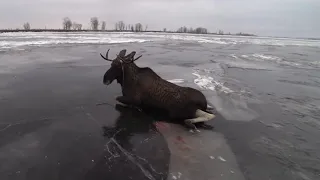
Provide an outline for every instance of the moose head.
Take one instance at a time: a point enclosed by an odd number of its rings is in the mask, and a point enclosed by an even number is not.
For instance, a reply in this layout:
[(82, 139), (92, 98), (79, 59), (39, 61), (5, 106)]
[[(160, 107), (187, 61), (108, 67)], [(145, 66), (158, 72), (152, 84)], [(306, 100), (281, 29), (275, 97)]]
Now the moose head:
[(115, 59), (112, 60), (108, 58), (108, 54), (110, 49), (108, 49), (108, 50), (105, 57), (100, 53), (101, 57), (105, 60), (108, 61), (112, 61), (111, 66), (106, 72), (104, 75), (103, 79), (103, 83), (106, 85), (108, 85), (110, 84), (116, 79), (118, 83), (120, 83), (122, 86), (124, 75), (123, 77), (125, 65), (126, 66), (127, 66), (131, 64), (135, 61), (142, 57), (142, 55), (136, 58), (134, 58), (134, 57), (136, 53), (135, 51), (132, 52), (126, 56), (126, 49), (121, 50), (119, 54), (117, 55)]

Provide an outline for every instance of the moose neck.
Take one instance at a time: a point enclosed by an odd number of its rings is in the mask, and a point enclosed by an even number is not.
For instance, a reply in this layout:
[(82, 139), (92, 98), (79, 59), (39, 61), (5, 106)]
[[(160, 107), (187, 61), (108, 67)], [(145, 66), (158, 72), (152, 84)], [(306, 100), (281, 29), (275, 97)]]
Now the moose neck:
[(130, 88), (132, 83), (133, 84), (136, 81), (137, 77), (137, 73), (139, 68), (135, 63), (132, 63), (128, 64), (123, 64), (122, 68), (123, 72), (122, 77), (123, 75), (122, 80), (123, 82), (120, 83), (123, 89), (124, 88)]

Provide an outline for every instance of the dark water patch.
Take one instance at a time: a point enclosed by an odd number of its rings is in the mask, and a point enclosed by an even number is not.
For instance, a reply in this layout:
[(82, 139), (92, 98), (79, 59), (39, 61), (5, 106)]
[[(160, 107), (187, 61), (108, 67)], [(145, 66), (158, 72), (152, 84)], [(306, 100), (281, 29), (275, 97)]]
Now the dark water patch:
[(297, 85), (309, 86), (316, 87), (320, 87), (320, 83), (314, 82), (314, 83), (303, 81), (288, 80), (280, 79), (281, 80), (277, 80), (280, 82), (292, 84)]
[(186, 42), (180, 42), (179, 45), (186, 47), (202, 47), (202, 44), (198, 43)]
[(229, 58), (229, 55), (213, 54), (210, 55), (210, 56), (218, 59), (222, 59)]
[(198, 65), (198, 63), (190, 62), (187, 62), (183, 63), (176, 63), (176, 65), (183, 67), (194, 67)]
[(163, 55), (171, 52), (167, 51), (161, 51), (163, 52), (159, 52), (159, 54)]
[(273, 71), (271, 69), (257, 68), (259, 67), (255, 68), (245, 67), (240, 67), (226, 64), (226, 66), (229, 70), (229, 68), (232, 69), (237, 69), (247, 71), (245, 70), (256, 71)]
[(279, 98), (287, 102), (295, 103), (300, 104), (304, 104), (308, 102), (309, 101), (311, 100), (306, 97), (296, 98), (298, 97), (282, 97), (284, 98)]
[(268, 46), (267, 49), (268, 52), (272, 51), (276, 51), (278, 49), (276, 47), (272, 46)]
[(158, 62), (158, 64), (165, 65), (171, 65), (183, 67), (194, 67), (198, 65), (199, 65), (199, 63), (191, 62), (183, 62), (179, 61), (181, 62), (173, 61), (168, 62), (170, 61), (160, 61), (162, 62)]
[(166, 61), (160, 61), (162, 62), (158, 62), (158, 64), (165, 65), (172, 65), (173, 63)]
[(291, 53), (291, 54), (299, 56), (305, 57), (309, 56), (307, 54), (297, 53)]

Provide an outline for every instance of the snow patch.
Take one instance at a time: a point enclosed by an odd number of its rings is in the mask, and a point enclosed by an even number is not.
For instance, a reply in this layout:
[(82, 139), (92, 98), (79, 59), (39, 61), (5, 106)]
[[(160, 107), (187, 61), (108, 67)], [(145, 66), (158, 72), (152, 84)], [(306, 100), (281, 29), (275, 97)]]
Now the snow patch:
[[(262, 45), (287, 46), (303, 46), (320, 47), (320, 41), (315, 40), (284, 38), (255, 37), (233, 36), (206, 35), (202, 34), (197, 35), (193, 34), (170, 33), (142, 33), (120, 32), (97, 33), (87, 32), (34, 32), (36, 33), (28, 32), (18, 32), (14, 33), (4, 33), (0, 34), (0, 49), (6, 47), (12, 47), (7, 43), (20, 44), (18, 43), (37, 44), (41, 45), (44, 43), (51, 42), (48, 44), (57, 44), (55, 42), (66, 43), (73, 41), (76, 43), (111, 43), (117, 41), (120, 43), (129, 42), (159, 41), (172, 40), (178, 40), (195, 42), (202, 43), (208, 43), (224, 45), (249, 44)], [(264, 56), (260, 56), (264, 58)]]
[(240, 59), (234, 54), (231, 54), (230, 56), (236, 59)]
[(23, 46), (41, 46), (50, 45), (69, 44), (106, 44), (125, 43), (130, 43), (134, 42), (139, 43), (145, 42), (148, 40), (138, 39), (123, 39), (125, 38), (111, 39), (108, 38), (104, 39), (89, 39), (83, 38), (81, 39), (62, 39), (64, 40), (49, 39), (37, 41), (31, 40), (33, 41), (25, 41), (21, 42), (17, 41), (4, 41), (0, 42), (0, 49), (6, 49), (15, 48)]
[(194, 83), (200, 87), (200, 88), (205, 89), (211, 90), (213, 91), (217, 90), (221, 91), (225, 93), (232, 93), (233, 91), (219, 82), (214, 80), (212, 77), (204, 75), (201, 75), (197, 73), (191, 73), (195, 76), (197, 76), (197, 77), (194, 81)]
[(281, 58), (276, 56), (267, 55), (261, 54), (253, 54), (252, 56), (256, 58), (257, 58), (265, 60), (281, 60)]
[(172, 79), (170, 80), (166, 80), (168, 81), (175, 84), (183, 83), (184, 81), (184, 79)]
[(226, 162), (226, 161), (223, 157), (220, 156), (218, 157), (219, 159), (220, 160), (224, 162)]

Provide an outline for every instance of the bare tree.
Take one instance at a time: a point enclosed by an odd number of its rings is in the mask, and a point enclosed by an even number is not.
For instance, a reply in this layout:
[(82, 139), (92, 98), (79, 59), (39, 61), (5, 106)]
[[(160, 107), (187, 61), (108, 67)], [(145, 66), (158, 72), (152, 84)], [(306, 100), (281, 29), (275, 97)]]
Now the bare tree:
[(148, 27), (148, 25), (145, 26), (145, 31), (147, 31)]
[(102, 21), (101, 30), (105, 30), (106, 28), (106, 22), (104, 21)]
[(30, 30), (30, 25), (27, 21), (27, 23), (23, 23), (25, 24), (23, 26), (25, 30)]
[(177, 31), (177, 32), (182, 33), (187, 33), (188, 31), (187, 27), (183, 26), (184, 27), (180, 27)]
[(143, 31), (143, 27), (141, 23), (137, 23), (136, 25), (135, 23), (135, 30), (136, 32), (140, 32)]
[(118, 31), (118, 23), (116, 23), (115, 26), (115, 30)]
[(183, 33), (187, 33), (187, 27), (184, 26), (183, 29)]
[(177, 31), (177, 32), (182, 33), (192, 33), (203, 34), (207, 34), (208, 32), (206, 28), (199, 27), (195, 29), (194, 30), (191, 26), (189, 29), (184, 26), (182, 27), (180, 27)]
[(116, 23), (115, 26), (115, 30), (120, 31), (121, 31), (125, 30), (126, 26), (124, 22), (122, 21), (120, 21)]
[(195, 33), (200, 34), (207, 34), (207, 29), (205, 28), (199, 27), (195, 29)]
[(135, 26), (131, 25), (131, 31), (134, 32), (134, 27)]
[(66, 30), (70, 30), (72, 25), (72, 21), (67, 17), (66, 16), (63, 20), (63, 29)]
[(77, 25), (79, 25), (75, 22), (72, 23), (72, 28), (73, 30), (77, 30)]
[(163, 32), (166, 32), (168, 30), (165, 28), (164, 27)]
[(81, 30), (82, 28), (82, 24), (78, 24), (78, 30)]
[(98, 30), (99, 22), (97, 17), (92, 17), (91, 20), (91, 24), (92, 30)]
[(122, 31), (125, 29), (125, 23), (123, 21), (119, 21), (118, 24), (119, 30)]
[(72, 25), (72, 29), (75, 30), (81, 30), (82, 26), (82, 24), (79, 24), (75, 22), (73, 22)]

